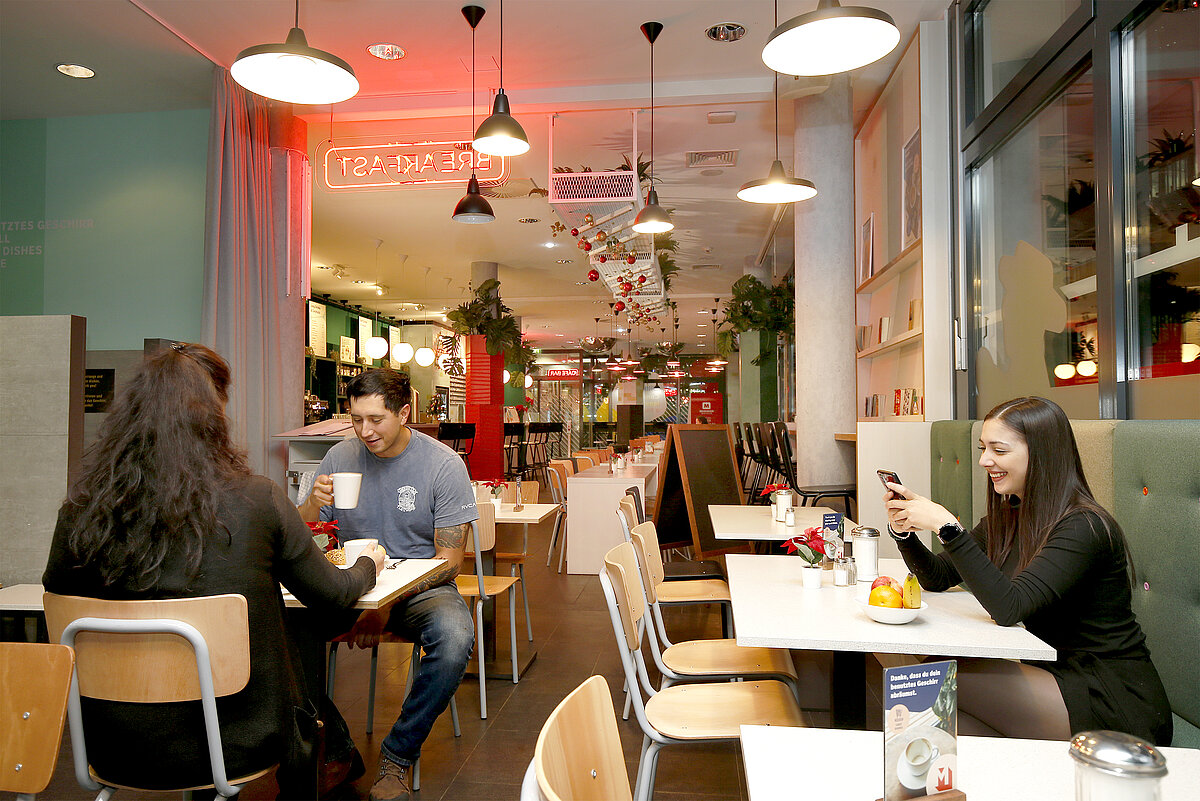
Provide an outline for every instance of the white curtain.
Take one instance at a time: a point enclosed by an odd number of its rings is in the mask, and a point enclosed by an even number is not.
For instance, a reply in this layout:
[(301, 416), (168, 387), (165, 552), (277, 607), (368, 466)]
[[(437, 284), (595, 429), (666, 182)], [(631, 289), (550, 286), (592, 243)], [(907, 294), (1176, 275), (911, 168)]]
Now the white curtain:
[(271, 439), (272, 435), (300, 426), (303, 421), (304, 323), (310, 207), (307, 157), (300, 142), (299, 149), (272, 146), (272, 133), (291, 128), (290, 107), (276, 108), (237, 85), (225, 69), (214, 69), (213, 111), (211, 116), (206, 221), (202, 340), (229, 361), (233, 375), (229, 411), (236, 441), (247, 450), (250, 467), (285, 486), (286, 446)]

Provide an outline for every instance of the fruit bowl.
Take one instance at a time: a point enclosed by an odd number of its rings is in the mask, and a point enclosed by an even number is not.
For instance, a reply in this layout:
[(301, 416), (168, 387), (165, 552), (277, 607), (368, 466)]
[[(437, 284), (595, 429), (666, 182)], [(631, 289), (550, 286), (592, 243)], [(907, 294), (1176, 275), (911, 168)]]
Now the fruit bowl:
[(921, 611), (927, 608), (928, 604), (923, 601), (920, 608), (899, 608), (875, 606), (860, 602), (860, 606), (866, 615), (876, 622), (887, 624), (906, 624), (915, 619)]

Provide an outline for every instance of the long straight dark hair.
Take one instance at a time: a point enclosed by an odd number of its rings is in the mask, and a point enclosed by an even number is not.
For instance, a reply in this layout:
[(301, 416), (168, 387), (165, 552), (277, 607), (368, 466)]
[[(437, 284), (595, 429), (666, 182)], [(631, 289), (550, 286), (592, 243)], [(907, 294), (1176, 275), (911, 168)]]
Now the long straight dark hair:
[(1015, 546), (1018, 554), (1018, 570), (1023, 570), (1044, 546), (1052, 530), (1065, 516), (1078, 511), (1088, 511), (1101, 520), (1111, 543), (1119, 543), (1129, 559), (1122, 531), (1114, 518), (1095, 501), (1084, 474), (1076, 442), (1067, 416), (1057, 404), (1042, 397), (1020, 397), (997, 405), (983, 419), (999, 421), (1023, 438), (1028, 450), (1028, 463), (1022, 500), (1014, 506), (989, 483), (987, 498), (988, 528), (987, 548), (989, 557), (994, 564), (1003, 565)]
[(66, 543), (77, 560), (96, 569), (106, 584), (146, 589), (155, 587), (165, 559), (174, 551), (182, 554), (187, 571), (192, 575), (200, 562), (206, 539), (218, 533), (217, 510), (219, 494), (231, 477), (250, 474), (244, 455), (232, 445), (225, 410), (230, 379), (229, 366), (219, 355), (203, 345), (178, 343), (145, 361), (117, 399), (85, 458), (82, 471), (65, 505), (78, 507)]

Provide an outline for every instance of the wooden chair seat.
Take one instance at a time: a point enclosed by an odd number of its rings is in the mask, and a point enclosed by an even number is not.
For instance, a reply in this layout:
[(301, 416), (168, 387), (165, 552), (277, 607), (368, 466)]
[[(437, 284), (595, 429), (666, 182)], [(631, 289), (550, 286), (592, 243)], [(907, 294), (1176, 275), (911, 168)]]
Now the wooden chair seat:
[(713, 602), (730, 602), (730, 590), (727, 582), (720, 579), (695, 579), (697, 580), (662, 582), (656, 588), (659, 602), (663, 604), (679, 604)]
[(741, 725), (807, 726), (805, 717), (793, 693), (784, 683), (771, 680), (712, 684), (681, 684), (662, 689), (645, 703), (646, 717), (655, 730), (668, 737), (682, 740), (739, 739)]
[(662, 658), (667, 667), (681, 674), (693, 676), (738, 674), (742, 675), (765, 674), (779, 674), (797, 677), (789, 651), (785, 649), (739, 646), (734, 639), (711, 639), (680, 642), (662, 652)]
[[(484, 594), (491, 596), (501, 593), (516, 585), (520, 581), (519, 577), (499, 576), (483, 576)], [(454, 580), (461, 595), (465, 597), (477, 597), (479, 593), (479, 582), (476, 576), (459, 576)]]
[[(273, 765), (240, 777), (228, 779), (229, 783), (235, 785), (243, 785), (274, 772), (277, 766)], [(94, 769), (89, 765), (88, 772), (93, 780), (109, 787), (135, 791), (144, 792), (144, 788), (113, 782), (96, 773)], [(174, 788), (154, 789), (154, 793), (184, 793), (208, 789), (212, 789), (214, 785), (210, 784)]]

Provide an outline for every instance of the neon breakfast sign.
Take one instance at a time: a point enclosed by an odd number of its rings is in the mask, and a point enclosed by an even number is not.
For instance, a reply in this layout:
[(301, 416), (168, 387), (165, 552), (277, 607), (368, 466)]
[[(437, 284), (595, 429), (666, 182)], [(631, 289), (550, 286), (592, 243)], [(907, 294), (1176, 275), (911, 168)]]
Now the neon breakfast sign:
[(380, 189), (438, 187), (448, 184), (465, 184), (474, 170), (482, 186), (496, 186), (507, 178), (505, 159), (473, 151), (469, 141), (390, 143), (328, 147), (322, 157), (326, 186), (331, 189)]

